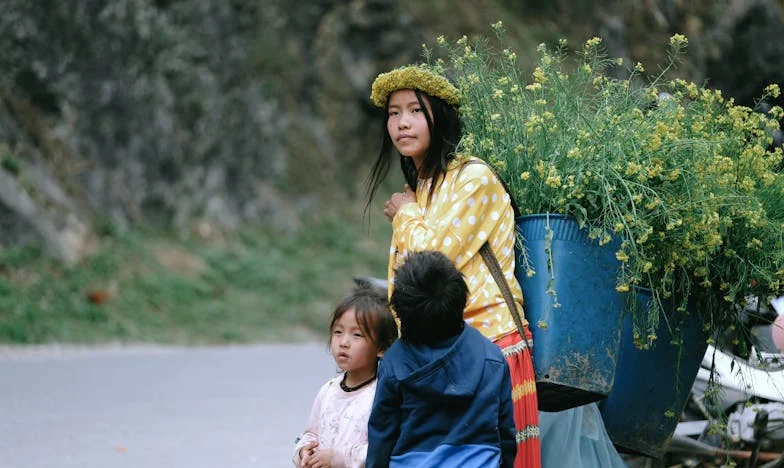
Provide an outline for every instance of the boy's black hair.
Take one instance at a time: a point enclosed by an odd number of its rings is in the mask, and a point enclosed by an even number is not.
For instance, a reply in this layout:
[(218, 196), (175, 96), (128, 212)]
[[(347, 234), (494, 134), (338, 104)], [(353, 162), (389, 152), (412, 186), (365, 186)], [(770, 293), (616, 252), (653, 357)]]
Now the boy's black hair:
[(462, 275), (453, 262), (441, 252), (433, 251), (423, 251), (410, 254), (404, 264), (398, 268), (394, 277), (394, 289), (390, 302), (400, 321), (401, 329), (401, 339), (416, 344), (432, 345), (460, 334), (464, 326), (463, 313), (469, 294), (468, 288)]
[[(333, 313), (329, 329), (332, 330), (338, 320), (350, 309), (354, 309), (357, 322), (362, 332), (370, 338), (380, 351), (384, 351), (390, 347), (397, 338), (398, 332), (396, 322), (390, 310), (386, 295), (377, 289), (369, 286), (357, 286), (352, 292), (338, 304)], [(332, 335), (330, 332), (330, 342)]]

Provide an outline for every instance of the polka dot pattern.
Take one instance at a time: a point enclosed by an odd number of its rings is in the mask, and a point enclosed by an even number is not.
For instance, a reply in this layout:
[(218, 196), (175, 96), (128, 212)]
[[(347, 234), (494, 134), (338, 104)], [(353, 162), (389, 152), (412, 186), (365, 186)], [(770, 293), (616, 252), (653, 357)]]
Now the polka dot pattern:
[[(470, 293), (464, 316), (467, 322), (492, 340), (505, 335), (516, 329), (499, 288), (495, 283), (478, 252), (485, 241), (489, 242), (501, 265), (505, 277), (514, 279), (514, 261), (515, 225), (509, 197), (490, 169), (485, 164), (469, 163), (460, 171), (461, 161), (452, 161), (443, 182), (439, 183), (429, 204), (428, 199), (431, 180), (420, 180), (417, 185), (416, 204), (403, 205), (393, 220), (393, 232), (388, 273), (389, 279), (393, 277), (395, 269), (404, 262), (408, 252), (430, 249), (440, 251), (454, 260), (466, 278)], [(508, 284), (518, 302), (522, 306), (522, 293), (516, 280)], [(390, 294), (393, 287), (390, 281)]]

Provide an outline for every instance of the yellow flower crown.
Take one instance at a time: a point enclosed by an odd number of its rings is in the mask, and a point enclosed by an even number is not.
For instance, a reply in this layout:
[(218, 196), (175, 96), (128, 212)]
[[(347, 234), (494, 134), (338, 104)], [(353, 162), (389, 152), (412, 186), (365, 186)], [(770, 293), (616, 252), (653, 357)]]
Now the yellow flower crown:
[(445, 78), (425, 66), (410, 65), (379, 74), (372, 85), (370, 99), (374, 105), (381, 108), (385, 107), (389, 96), (393, 91), (404, 89), (417, 89), (431, 96), (439, 97), (451, 105), (458, 105), (460, 99), (459, 90)]

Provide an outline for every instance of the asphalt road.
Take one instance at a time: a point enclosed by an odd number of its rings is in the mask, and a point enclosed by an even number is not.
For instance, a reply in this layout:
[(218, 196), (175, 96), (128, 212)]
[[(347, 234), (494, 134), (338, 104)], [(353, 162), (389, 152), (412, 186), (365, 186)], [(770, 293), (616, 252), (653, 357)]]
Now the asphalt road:
[(0, 348), (0, 468), (176, 468), (291, 467), (290, 458), (294, 440), (305, 424), (313, 398), (322, 384), (335, 373), (334, 363), (324, 344), (203, 348), (113, 347), (95, 349), (27, 348)]

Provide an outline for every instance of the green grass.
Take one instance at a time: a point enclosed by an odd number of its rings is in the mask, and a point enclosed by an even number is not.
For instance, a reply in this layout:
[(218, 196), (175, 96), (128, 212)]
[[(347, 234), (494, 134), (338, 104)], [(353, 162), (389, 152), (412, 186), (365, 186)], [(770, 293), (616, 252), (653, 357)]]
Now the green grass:
[[(50, 260), (35, 248), (0, 250), (0, 343), (70, 343), (149, 342), (177, 344), (212, 344), (327, 339), (326, 326), (333, 307), (352, 287), (354, 275), (385, 276), (390, 226), (383, 218), (374, 216), (370, 228), (360, 219), (346, 219), (335, 216), (309, 221), (294, 233), (248, 227), (217, 242), (182, 241), (168, 235), (137, 231), (103, 238), (99, 252), (76, 267), (65, 268)], [(98, 304), (93, 299), (99, 293), (108, 297)]]

